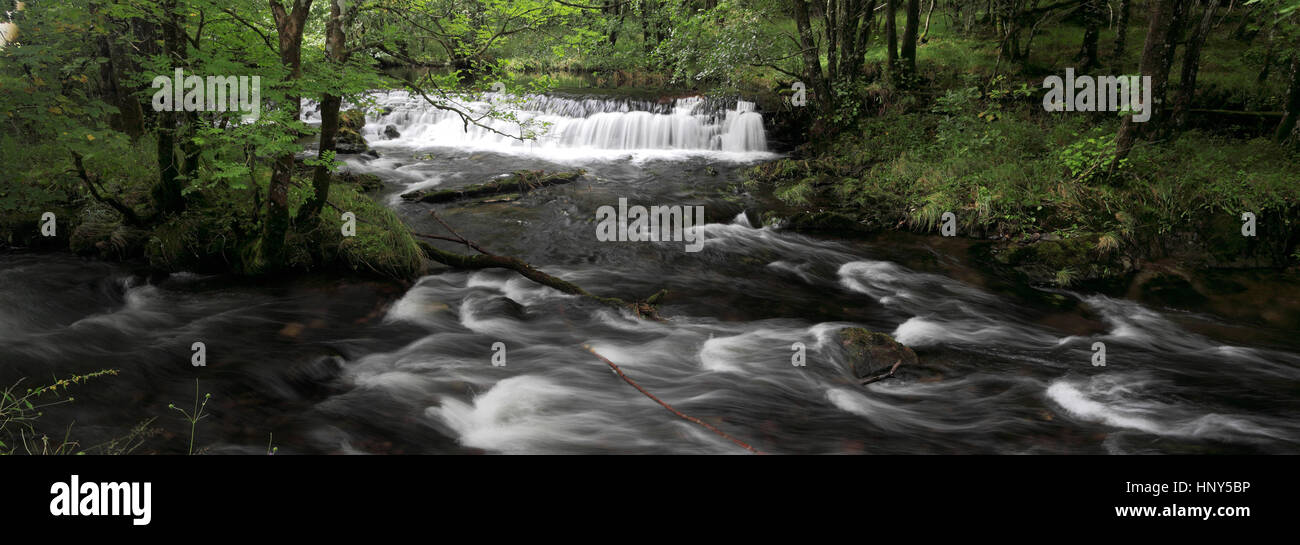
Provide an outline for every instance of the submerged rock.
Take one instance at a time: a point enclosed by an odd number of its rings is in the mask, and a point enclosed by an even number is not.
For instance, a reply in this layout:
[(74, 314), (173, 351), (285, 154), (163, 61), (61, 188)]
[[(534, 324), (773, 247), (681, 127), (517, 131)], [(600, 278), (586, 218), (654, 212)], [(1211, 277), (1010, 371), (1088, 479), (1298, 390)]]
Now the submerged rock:
[(1139, 297), (1142, 301), (1180, 309), (1189, 310), (1194, 309), (1207, 302), (1208, 298), (1199, 292), (1185, 275), (1173, 272), (1157, 272), (1149, 275), (1141, 275), (1140, 279), (1135, 279), (1135, 283), (1140, 281), (1139, 290)]
[(915, 365), (919, 362), (912, 349), (894, 340), (890, 335), (861, 328), (851, 327), (839, 329), (840, 339), (846, 355), (846, 365), (855, 378), (866, 379), (888, 373), (896, 363), (901, 363), (900, 368)]

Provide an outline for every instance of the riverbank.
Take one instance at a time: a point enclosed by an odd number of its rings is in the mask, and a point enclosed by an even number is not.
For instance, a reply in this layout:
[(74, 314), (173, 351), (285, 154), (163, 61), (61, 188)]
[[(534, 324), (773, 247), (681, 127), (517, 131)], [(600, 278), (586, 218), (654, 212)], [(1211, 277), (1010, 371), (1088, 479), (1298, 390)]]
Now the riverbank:
[[(1114, 118), (1047, 114), (1034, 100), (1018, 99), (1001, 89), (975, 86), (949, 91), (931, 103), (902, 108), (866, 120), (816, 148), (806, 147), (791, 157), (758, 165), (747, 172), (745, 183), (751, 189), (769, 191), (790, 209), (769, 214), (763, 221), (801, 232), (868, 233), (894, 230), (941, 234), (946, 223), (953, 235), (987, 242), (991, 264), (1013, 270), (1029, 283), (1062, 286), (1113, 284), (1141, 271), (1172, 271), (1258, 268), (1293, 271), (1300, 262), (1300, 186), (1295, 179), (1300, 163), (1292, 150), (1264, 138), (1243, 139), (1193, 129), (1171, 140), (1141, 144), (1121, 165), (1114, 176), (1106, 177), (1117, 122)], [(1254, 214), (1254, 236), (1243, 236), (1243, 213)]]
[[(269, 272), (258, 260), (260, 198), (270, 178), (270, 168), (244, 170), (240, 178), (226, 178), (223, 183), (200, 185), (187, 192), (185, 210), (164, 216), (153, 213), (150, 193), (158, 173), (138, 157), (147, 156), (154, 143), (146, 138), (137, 142), (121, 141), (105, 144), (106, 150), (83, 158), (85, 178), (66, 170), (66, 161), (50, 146), (37, 145), (22, 150), (27, 169), (16, 171), (0, 202), (0, 249), (66, 250), (80, 256), (131, 263), (155, 273), (187, 272), (255, 277), (267, 274), (333, 272), (413, 282), (427, 270), (424, 257), (408, 230), (390, 210), (367, 195), (383, 186), (372, 174), (341, 172), (332, 173), (329, 203), (313, 223), (299, 220), (287, 235), (285, 268)], [(310, 195), (312, 167), (299, 161), (288, 198), (292, 216)], [(4, 144), (0, 147), (19, 154), (20, 146)], [(96, 197), (84, 190), (94, 183)], [(135, 217), (129, 218), (117, 206)]]

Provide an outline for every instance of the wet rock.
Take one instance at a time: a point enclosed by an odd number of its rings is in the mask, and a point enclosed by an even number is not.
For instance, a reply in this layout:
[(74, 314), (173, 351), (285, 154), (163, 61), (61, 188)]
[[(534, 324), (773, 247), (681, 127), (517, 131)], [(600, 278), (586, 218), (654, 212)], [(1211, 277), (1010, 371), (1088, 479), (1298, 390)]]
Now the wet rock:
[(505, 296), (493, 296), (482, 304), (482, 306), (476, 309), (476, 313), (488, 318), (494, 318), (503, 317), (515, 320), (522, 320), (526, 319), (526, 310), (524, 306), (517, 302)]
[(340, 128), (335, 145), (336, 152), (342, 154), (359, 154), (369, 150), (369, 146), (362, 136), (357, 132)]
[(1093, 233), (1066, 238), (1049, 238), (1041, 236), (1025, 244), (1006, 239), (992, 250), (992, 254), (997, 263), (1010, 267), (1032, 283), (1041, 284), (1053, 284), (1064, 287), (1081, 282), (1118, 278), (1132, 270), (1132, 262), (1127, 263), (1115, 252), (1105, 252), (1098, 249), (1098, 234)]
[(863, 226), (854, 218), (846, 214), (838, 212), (821, 210), (822, 211), (801, 211), (796, 213), (783, 222), (783, 227), (797, 232), (826, 231), (841, 232), (858, 231), (863, 230)]
[(1198, 291), (1188, 279), (1181, 275), (1169, 273), (1157, 273), (1149, 277), (1140, 285), (1139, 290), (1141, 300), (1172, 308), (1191, 309), (1196, 308), (1205, 303), (1208, 299)]
[(388, 139), (396, 139), (400, 137), (400, 133), (395, 126), (390, 124), (391, 125), (386, 125), (383, 131), (383, 135)]
[(360, 110), (352, 109), (340, 113), (338, 132), (336, 138), (335, 148), (338, 153), (347, 154), (360, 154), (369, 150), (369, 146), (361, 134), (365, 124), (365, 114)]
[(340, 112), (339, 117), (339, 129), (348, 129), (354, 132), (360, 132), (364, 127), (366, 121), (364, 111), (357, 109), (351, 109)]
[(372, 174), (356, 173), (350, 171), (335, 173), (335, 182), (353, 184), (359, 187), (362, 192), (367, 192), (376, 191), (384, 188), (384, 184), (378, 176)]
[(871, 378), (888, 372), (896, 363), (901, 362), (900, 368), (917, 365), (918, 359), (912, 349), (896, 341), (889, 335), (860, 328), (844, 328), (839, 331), (839, 336), (846, 355), (846, 367), (858, 379)]

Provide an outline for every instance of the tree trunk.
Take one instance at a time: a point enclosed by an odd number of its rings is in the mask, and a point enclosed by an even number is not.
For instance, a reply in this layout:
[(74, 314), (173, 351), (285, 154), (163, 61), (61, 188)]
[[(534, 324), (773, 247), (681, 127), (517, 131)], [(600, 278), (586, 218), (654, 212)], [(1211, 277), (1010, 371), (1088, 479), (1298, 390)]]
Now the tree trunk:
[[(151, 190), (156, 215), (161, 216), (181, 212), (184, 207), (175, 148), (178, 114), (174, 111), (160, 111), (158, 115), (158, 131), (156, 154), (159, 167), (159, 181)], [(168, 65), (178, 62), (184, 45), (181, 41), (176, 0), (165, 0), (161, 6), (163, 17), (161, 28), (164, 55), (167, 59)], [(173, 110), (180, 105), (173, 104)]]
[[(294, 168), (294, 154), (287, 153), (275, 158), (268, 188), (267, 213), (264, 221), (260, 252), (261, 265), (268, 270), (280, 269), (284, 263), (285, 238), (289, 228), (289, 211), (288, 194)], [(301, 46), (306, 18), (313, 0), (293, 0), (293, 10), (288, 12), (280, 0), (269, 0), (277, 29), (280, 60), (289, 71), (289, 83), (301, 77)], [(286, 97), (284, 107), (292, 120), (299, 118), (301, 97), (291, 94)]]
[(865, 4), (861, 4), (858, 15), (859, 20), (856, 34), (854, 51), (853, 73), (858, 74), (862, 66), (863, 62), (875, 23), (874, 14), (877, 4), (877, 0), (867, 0)]
[(1169, 65), (1167, 61), (1173, 46), (1168, 42), (1173, 14), (1175, 0), (1150, 0), (1148, 19), (1148, 25), (1140, 67), (1141, 76), (1150, 77), (1152, 84), (1152, 95), (1146, 99), (1152, 102), (1147, 107), (1152, 109), (1152, 119), (1144, 123), (1133, 122), (1131, 115), (1124, 117), (1117, 138), (1116, 155), (1109, 168), (1110, 175), (1114, 173), (1120, 161), (1128, 156), (1137, 138), (1147, 130), (1149, 125), (1156, 122), (1155, 110), (1158, 105), (1155, 101), (1155, 97), (1161, 96), (1167, 80)]
[(1099, 65), (1098, 52), (1098, 39), (1103, 15), (1102, 8), (1103, 0), (1085, 0), (1082, 7), (1085, 27), (1082, 46), (1078, 55), (1080, 62), (1079, 72), (1088, 72), (1095, 68)]
[(918, 39), (923, 44), (926, 40), (930, 26), (931, 19), (937, 0), (931, 0), (926, 14), (923, 31)]
[(1181, 71), (1179, 92), (1177, 100), (1174, 106), (1172, 118), (1174, 128), (1180, 129), (1186, 125), (1187, 112), (1194, 96), (1199, 69), (1199, 61), (1202, 48), (1213, 26), (1213, 17), (1218, 0), (1205, 0), (1203, 13), (1199, 24), (1186, 44)]
[(840, 32), (838, 17), (839, 13), (838, 5), (844, 0), (828, 0), (823, 7), (823, 22), (825, 27), (826, 43), (826, 55), (827, 59), (826, 76), (829, 81), (835, 81), (838, 74), (838, 51)]
[[(343, 71), (347, 58), (345, 26), (342, 2), (346, 0), (330, 0), (330, 16), (326, 26), (326, 59), (337, 71)], [(326, 92), (323, 96), (320, 107), (321, 117), (321, 129), (318, 148), (318, 160), (324, 161), (327, 154), (335, 150), (340, 108), (342, 100), (339, 95)], [(298, 220), (313, 221), (321, 211), (329, 196), (331, 176), (326, 164), (322, 163), (314, 167), (312, 180), (313, 196), (299, 209)]]
[(793, 0), (793, 9), (797, 27), (802, 57), (806, 76), (809, 80), (809, 84), (814, 90), (817, 95), (817, 100), (825, 102), (830, 98), (829, 89), (822, 72), (818, 49), (814, 40), (809, 15), (807, 0)]
[(920, 22), (920, 0), (908, 0), (906, 8), (906, 18), (900, 54), (902, 65), (902, 73), (909, 82), (916, 73), (916, 58), (917, 40)]
[(1274, 137), (1277, 142), (1282, 143), (1288, 140), (1294, 131), (1300, 114), (1300, 54), (1292, 52), (1290, 62), (1290, 80), (1288, 96), (1285, 113), (1275, 133)]
[(1127, 35), (1129, 23), (1129, 17), (1131, 9), (1131, 0), (1121, 0), (1116, 27), (1117, 31), (1114, 47), (1112, 54), (1112, 64), (1118, 72), (1122, 63), (1122, 59), (1125, 52)]
[(898, 38), (896, 26), (897, 4), (899, 0), (886, 0), (886, 19), (885, 23), (886, 37), (886, 57), (887, 71), (891, 80), (896, 81), (898, 58)]
[(143, 135), (143, 114), (140, 102), (133, 98), (121, 81), (121, 72), (125, 65), (125, 57), (121, 52), (121, 48), (113, 46), (108, 36), (99, 36), (98, 43), (99, 55), (108, 60), (100, 65), (100, 77), (103, 81), (105, 94), (109, 103), (118, 108), (119, 112), (110, 116), (110, 125), (113, 129), (126, 133), (133, 141)]

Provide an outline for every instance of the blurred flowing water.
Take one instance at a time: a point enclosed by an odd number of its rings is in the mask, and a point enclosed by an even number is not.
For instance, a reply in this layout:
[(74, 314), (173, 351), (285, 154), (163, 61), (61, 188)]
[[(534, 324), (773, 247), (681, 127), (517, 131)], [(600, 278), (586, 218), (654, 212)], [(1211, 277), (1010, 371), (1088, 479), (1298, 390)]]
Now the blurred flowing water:
[[(11, 255), (0, 257), (0, 379), (30, 384), (109, 367), (122, 373), (74, 388), (75, 402), (47, 413), (49, 427), (69, 426), (84, 445), (106, 440), (149, 418), (167, 431), (147, 444), (149, 451), (184, 452), (189, 427), (166, 407), (193, 403), (195, 383), (213, 397), (195, 443), (214, 453), (264, 453), (270, 440), (284, 453), (744, 453), (732, 443), (676, 417), (637, 392), (581, 347), (587, 343), (647, 389), (679, 409), (771, 453), (1296, 453), (1300, 435), (1300, 347), (1294, 318), (1259, 320), (1161, 308), (1103, 295), (1026, 289), (984, 274), (971, 264), (966, 242), (888, 234), (868, 240), (827, 240), (759, 227), (746, 201), (734, 197), (742, 168), (771, 155), (752, 133), (756, 114), (743, 103), (700, 109), (702, 105), (533, 99), (530, 108), (565, 130), (549, 141), (520, 145), (483, 132), (457, 139), (439, 114), (390, 96), (389, 113), (371, 119), (368, 138), (382, 156), (348, 158), (348, 169), (379, 175), (389, 186), (380, 197), (419, 232), (438, 232), (425, 204), (406, 203), (397, 196), (414, 188), (455, 187), (521, 169), (587, 169), (583, 180), (506, 202), (440, 206), (440, 214), (465, 235), (498, 254), (515, 255), (598, 294), (639, 299), (667, 287), (662, 323), (644, 320), (537, 285), (509, 271), (458, 271), (439, 268), (412, 286), (314, 276), (270, 284), (187, 274), (152, 279), (122, 266), (57, 255)], [(703, 252), (686, 253), (681, 242), (597, 242), (594, 211), (621, 198), (642, 205), (703, 204), (708, 218)], [(916, 349), (922, 362), (894, 379), (859, 387), (847, 369), (836, 331), (850, 325), (886, 332)], [(208, 367), (190, 366), (190, 345), (206, 343)], [(1093, 367), (1091, 346), (1106, 343), (1107, 366)], [(807, 366), (791, 365), (791, 344), (807, 347)], [(491, 365), (496, 342), (506, 345), (506, 366)], [(402, 137), (386, 140), (373, 131), (398, 124)], [(1294, 285), (1271, 284), (1276, 295), (1296, 298)]]

